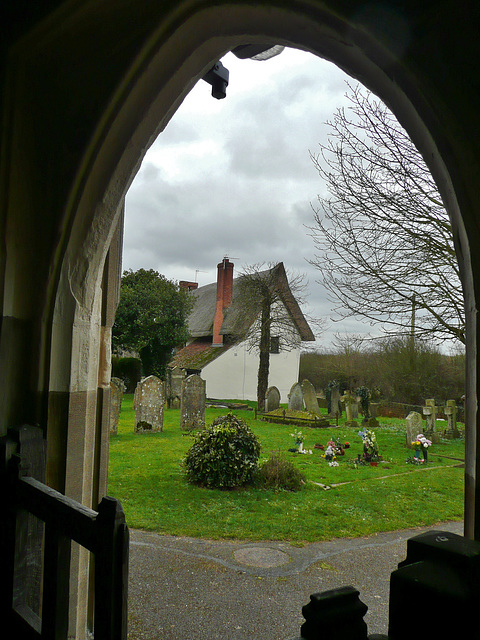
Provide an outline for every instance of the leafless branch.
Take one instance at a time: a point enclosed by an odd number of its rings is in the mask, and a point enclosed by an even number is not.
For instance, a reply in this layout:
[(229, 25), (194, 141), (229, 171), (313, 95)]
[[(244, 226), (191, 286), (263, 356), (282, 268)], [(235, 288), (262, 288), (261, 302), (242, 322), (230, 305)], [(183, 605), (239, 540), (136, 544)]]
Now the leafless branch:
[(320, 281), (326, 288), (340, 318), (362, 317), (372, 325), (381, 323), (386, 334), (400, 335), (412, 330), (413, 316), (415, 336), (431, 338), (438, 342), (453, 339), (465, 343), (464, 303), (450, 220), (432, 177), (421, 155), (387, 107), (362, 87), (349, 87), (350, 108), (338, 110), (329, 125), (330, 136), (326, 145), (320, 145), (320, 153), (311, 154), (313, 163), (326, 183), (329, 194), (327, 198), (320, 197), (314, 211), (314, 225), (309, 229), (316, 248), (315, 258), (311, 262), (320, 272)]

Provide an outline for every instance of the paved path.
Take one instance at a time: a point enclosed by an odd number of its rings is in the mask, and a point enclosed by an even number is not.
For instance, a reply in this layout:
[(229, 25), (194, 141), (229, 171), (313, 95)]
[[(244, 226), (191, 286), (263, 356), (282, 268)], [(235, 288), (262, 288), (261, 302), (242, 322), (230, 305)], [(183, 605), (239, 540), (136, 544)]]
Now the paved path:
[[(407, 539), (427, 529), (410, 529), (368, 537), (307, 544), (301, 547), (272, 542), (213, 541), (161, 535), (131, 530), (129, 604), (129, 640), (289, 640), (299, 637), (303, 618), (301, 612), (302, 606), (308, 603), (310, 594), (350, 584), (360, 590), (360, 599), (370, 608), (365, 618), (369, 633), (387, 633), (389, 584), (390, 574), (405, 557)], [(463, 534), (463, 523), (448, 523), (431, 528)]]

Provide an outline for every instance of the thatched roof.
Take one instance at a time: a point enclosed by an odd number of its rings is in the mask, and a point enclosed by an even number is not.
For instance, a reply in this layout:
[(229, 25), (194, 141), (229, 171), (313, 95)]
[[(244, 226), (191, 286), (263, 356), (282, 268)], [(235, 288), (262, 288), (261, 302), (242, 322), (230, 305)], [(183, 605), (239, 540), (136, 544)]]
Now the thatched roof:
[[(213, 325), (216, 307), (216, 296), (217, 286), (215, 282), (194, 290), (192, 293), (196, 299), (194, 307), (189, 317), (188, 324), (189, 332), (192, 338), (209, 336), (213, 335)], [(311, 341), (315, 339), (311, 329), (290, 289), (283, 263), (279, 263), (273, 268), (259, 272), (259, 277), (272, 280), (278, 290), (285, 305), (300, 335), (302, 341)], [(224, 320), (220, 332), (223, 335), (239, 336), (255, 321), (259, 314), (259, 306), (253, 303), (246, 308), (243, 300), (240, 307), (239, 297), (240, 283), (244, 275), (233, 279), (233, 295), (232, 302), (224, 314)]]
[[(216, 300), (217, 286), (216, 282), (203, 286), (191, 292), (196, 301), (188, 320), (189, 335), (194, 339), (188, 346), (178, 352), (173, 359), (170, 366), (184, 368), (196, 368), (200, 369), (209, 362), (218, 357), (233, 344), (242, 339), (246, 332), (259, 316), (260, 312), (259, 304), (252, 299), (247, 306), (240, 295), (242, 276), (233, 279), (233, 293), (231, 305), (224, 311), (224, 318), (220, 334), (229, 338), (223, 347), (211, 347), (211, 339), (213, 335), (213, 327), (216, 309)], [(295, 298), (290, 289), (283, 263), (279, 263), (273, 268), (259, 272), (257, 276), (271, 282), (272, 286), (278, 291), (299, 334), (302, 341), (314, 341), (315, 337)]]

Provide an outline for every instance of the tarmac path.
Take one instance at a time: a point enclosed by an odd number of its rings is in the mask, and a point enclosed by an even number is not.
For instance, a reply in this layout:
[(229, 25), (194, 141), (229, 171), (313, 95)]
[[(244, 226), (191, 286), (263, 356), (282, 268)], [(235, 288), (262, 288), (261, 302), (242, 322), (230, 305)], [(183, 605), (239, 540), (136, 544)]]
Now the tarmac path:
[(367, 538), (340, 539), (296, 546), (287, 543), (269, 542), (215, 541), (169, 536), (135, 530), (130, 530), (129, 623), (129, 640), (298, 640), (303, 619), (301, 611), (313, 593), (349, 585), (359, 589), (361, 599), (369, 608), (365, 618), (369, 633), (387, 634), (390, 574), (406, 556), (406, 545), (408, 538), (430, 529), (463, 534), (463, 522), (438, 524), (434, 527), (405, 530), (374, 535)]

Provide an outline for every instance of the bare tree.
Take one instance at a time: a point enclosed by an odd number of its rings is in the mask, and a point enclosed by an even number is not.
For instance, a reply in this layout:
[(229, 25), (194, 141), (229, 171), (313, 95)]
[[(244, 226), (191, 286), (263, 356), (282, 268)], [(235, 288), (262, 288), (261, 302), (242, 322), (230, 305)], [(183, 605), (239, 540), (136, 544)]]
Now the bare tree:
[[(265, 397), (268, 385), (270, 353), (276, 349), (289, 350), (300, 346), (302, 340), (313, 340), (314, 336), (308, 323), (300, 308), (305, 299), (306, 283), (304, 274), (289, 275), (288, 279), (282, 262), (264, 269), (261, 263), (244, 268), (238, 280), (238, 288), (235, 298), (235, 305), (241, 309), (237, 330), (246, 341), (249, 349), (259, 349), (259, 363), (257, 383), (257, 405), (259, 410), (263, 411), (265, 406)], [(252, 318), (256, 318), (252, 324)]]
[(330, 139), (312, 159), (327, 187), (329, 197), (319, 197), (319, 207), (314, 209), (315, 225), (310, 228), (316, 249), (315, 258), (311, 262), (321, 273), (320, 282), (326, 287), (340, 317), (362, 317), (372, 325), (381, 323), (385, 333), (432, 339), (438, 343), (446, 340), (465, 341), (464, 302), (450, 221), (432, 177), (421, 155), (388, 108), (367, 90), (349, 85), (350, 108), (336, 110), (333, 121), (326, 123), (330, 128)]

